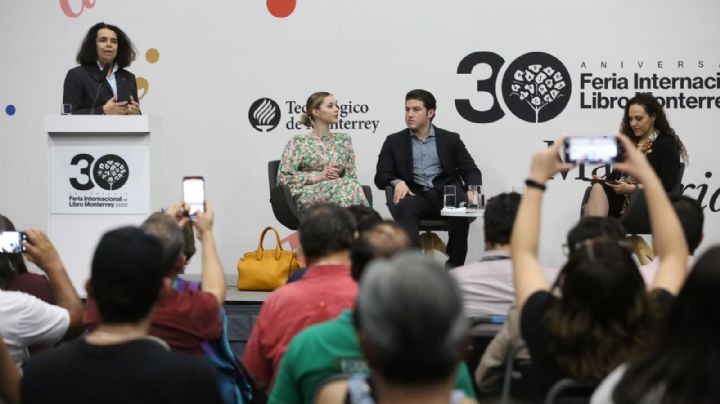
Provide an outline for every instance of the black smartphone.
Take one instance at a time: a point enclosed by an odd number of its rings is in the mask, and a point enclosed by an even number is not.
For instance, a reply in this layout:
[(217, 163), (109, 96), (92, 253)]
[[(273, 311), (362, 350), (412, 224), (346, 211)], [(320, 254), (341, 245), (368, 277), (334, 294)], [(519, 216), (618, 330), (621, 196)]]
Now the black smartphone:
[(565, 162), (574, 163), (606, 164), (622, 161), (622, 149), (618, 137), (599, 136), (597, 137), (566, 137), (564, 147), (564, 158)]
[(197, 218), (196, 217), (197, 212), (204, 212), (205, 194), (205, 187), (204, 178), (201, 176), (187, 176), (183, 178), (183, 202), (189, 206), (187, 213), (191, 219)]
[(26, 251), (26, 249), (22, 243), (28, 240), (27, 236), (25, 232), (11, 231), (2, 231), (0, 234), (0, 253), (21, 253)]

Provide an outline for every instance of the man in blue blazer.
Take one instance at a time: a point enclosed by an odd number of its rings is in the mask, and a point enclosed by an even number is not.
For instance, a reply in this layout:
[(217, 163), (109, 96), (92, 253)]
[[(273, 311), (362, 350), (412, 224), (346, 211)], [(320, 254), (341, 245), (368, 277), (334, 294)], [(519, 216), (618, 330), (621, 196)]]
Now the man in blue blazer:
[[(394, 218), (408, 231), (415, 245), (419, 245), (419, 220), (424, 219), (439, 218), (443, 203), (444, 186), (455, 185), (457, 202), (467, 202), (472, 195), (466, 190), (468, 185), (482, 185), (482, 175), (458, 134), (435, 127), (432, 123), (436, 109), (436, 101), (434, 96), (426, 90), (416, 89), (407, 93), (405, 104), (405, 118), (407, 129), (387, 136), (379, 155), (374, 182), (378, 188), (383, 189), (389, 186), (393, 186), (393, 200), (387, 202), (395, 205)], [(453, 267), (463, 265), (467, 252), (467, 239), (469, 228), (468, 218), (447, 217), (450, 223), (447, 251), (449, 258), (446, 266)]]

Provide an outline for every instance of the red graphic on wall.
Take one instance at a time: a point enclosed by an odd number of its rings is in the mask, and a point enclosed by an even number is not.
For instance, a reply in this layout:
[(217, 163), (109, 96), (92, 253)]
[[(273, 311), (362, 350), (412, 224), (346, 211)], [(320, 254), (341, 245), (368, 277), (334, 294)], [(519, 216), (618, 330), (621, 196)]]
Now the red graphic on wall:
[(266, 0), (266, 4), (269, 11), (272, 15), (278, 18), (284, 18), (289, 16), (294, 10), (296, 6), (296, 0)]
[(70, 4), (70, 0), (60, 0), (60, 6), (64, 14), (69, 17), (74, 18), (80, 16), (86, 8), (88, 9), (93, 8), (95, 4), (95, 0), (82, 0), (81, 3), (80, 8), (78, 12), (74, 12)]

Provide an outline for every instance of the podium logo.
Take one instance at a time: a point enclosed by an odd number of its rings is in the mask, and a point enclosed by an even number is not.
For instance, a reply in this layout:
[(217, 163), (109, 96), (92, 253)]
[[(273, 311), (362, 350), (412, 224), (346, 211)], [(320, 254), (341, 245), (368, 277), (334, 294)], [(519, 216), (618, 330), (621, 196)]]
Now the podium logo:
[(277, 127), (280, 121), (281, 115), (279, 105), (273, 100), (269, 98), (262, 98), (255, 101), (251, 106), (248, 113), (248, 118), (252, 126), (257, 130), (261, 132), (267, 132), (271, 131)]
[(120, 189), (127, 181), (129, 177), (129, 167), (126, 161), (120, 156), (113, 154), (104, 155), (96, 160), (91, 154), (82, 153), (74, 156), (71, 160), (71, 165), (76, 166), (80, 166), (80, 177), (74, 177), (70, 178), (71, 186), (76, 189), (82, 191), (93, 189), (96, 185), (103, 189), (112, 191)]
[[(507, 108), (517, 117), (527, 122), (540, 123), (548, 121), (558, 116), (568, 104), (572, 90), (571, 80), (567, 69), (562, 62), (550, 54), (542, 52), (529, 52), (515, 59), (506, 69), (501, 86), (501, 92)], [(469, 99), (456, 99), (455, 104), (459, 114), (466, 120), (476, 123), (489, 123), (497, 121), (504, 117), (505, 113), (499, 103), (496, 90), (496, 84), (500, 69), (506, 61), (501, 56), (493, 52), (474, 52), (463, 59), (458, 66), (457, 74), (471, 74), (475, 65), (486, 64), (491, 68), (491, 74), (489, 78), (477, 81), (477, 91), (492, 95), (493, 103), (489, 110), (482, 111), (475, 109), (471, 104)]]

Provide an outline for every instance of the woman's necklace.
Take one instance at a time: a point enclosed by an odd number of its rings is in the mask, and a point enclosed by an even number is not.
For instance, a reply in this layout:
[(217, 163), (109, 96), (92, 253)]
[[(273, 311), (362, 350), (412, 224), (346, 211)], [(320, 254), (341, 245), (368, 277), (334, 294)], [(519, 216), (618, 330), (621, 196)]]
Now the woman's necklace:
[(641, 152), (646, 155), (651, 153), (652, 152), (652, 148), (653, 142), (657, 139), (658, 135), (658, 131), (654, 131), (645, 141), (640, 143), (639, 146)]

